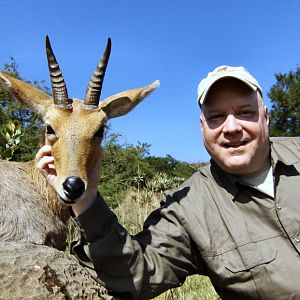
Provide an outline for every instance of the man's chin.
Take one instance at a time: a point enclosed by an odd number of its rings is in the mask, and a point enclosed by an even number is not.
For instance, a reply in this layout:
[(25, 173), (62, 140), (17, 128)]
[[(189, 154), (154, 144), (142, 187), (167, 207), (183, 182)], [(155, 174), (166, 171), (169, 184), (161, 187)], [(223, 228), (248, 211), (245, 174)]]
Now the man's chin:
[(226, 162), (225, 164), (223, 163), (220, 164), (221, 168), (225, 171), (231, 174), (236, 175), (242, 175), (246, 173), (247, 173), (248, 170), (251, 169), (251, 165), (250, 163), (245, 157), (241, 156), (233, 156), (235, 157), (230, 157)]

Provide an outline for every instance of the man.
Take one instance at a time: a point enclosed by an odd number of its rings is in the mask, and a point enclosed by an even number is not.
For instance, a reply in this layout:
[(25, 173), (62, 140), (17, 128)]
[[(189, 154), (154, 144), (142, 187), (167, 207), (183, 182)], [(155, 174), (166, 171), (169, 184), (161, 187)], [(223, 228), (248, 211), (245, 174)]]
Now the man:
[[(300, 175), (300, 138), (281, 138), (269, 139), (268, 132), (269, 117), (263, 101), (262, 90), (257, 81), (242, 67), (221, 66), (217, 68), (201, 81), (198, 88), (198, 101), (202, 111), (200, 117), (204, 143), (211, 157), (211, 163), (201, 168), (186, 182), (174, 191), (167, 193), (162, 207), (152, 213), (146, 221), (144, 230), (135, 236), (131, 236), (117, 221), (116, 217), (107, 206), (100, 195), (96, 196), (96, 191), (90, 192), (88, 198), (72, 206), (75, 221), (81, 229), (81, 239), (72, 249), (82, 264), (88, 268), (95, 278), (122, 299), (148, 299), (183, 283), (186, 277), (192, 274), (201, 274), (209, 276), (216, 290), (223, 299), (300, 299), (300, 287), (299, 283), (300, 269), (300, 199), (299, 195)], [(49, 146), (45, 146), (38, 154), (41, 159), (38, 166), (51, 183), (56, 176), (48, 172), (48, 164), (52, 162)]]

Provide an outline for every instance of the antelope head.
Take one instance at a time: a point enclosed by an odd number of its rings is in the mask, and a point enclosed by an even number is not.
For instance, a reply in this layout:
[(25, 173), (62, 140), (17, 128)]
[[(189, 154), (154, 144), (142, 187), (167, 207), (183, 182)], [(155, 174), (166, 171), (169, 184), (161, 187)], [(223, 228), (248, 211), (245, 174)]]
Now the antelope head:
[(48, 36), (46, 38), (46, 50), (51, 80), (53, 99), (41, 90), (29, 84), (14, 78), (4, 73), (0, 73), (0, 81), (14, 97), (26, 107), (39, 114), (44, 121), (46, 126), (46, 138), (51, 145), (57, 174), (56, 188), (61, 198), (67, 203), (73, 203), (78, 201), (85, 193), (90, 183), (89, 173), (101, 151), (100, 144), (103, 137), (103, 131), (106, 123), (109, 119), (124, 115), (130, 111), (148, 95), (159, 86), (159, 82), (157, 81), (145, 87), (126, 91), (116, 94), (99, 102), (103, 81), (111, 50), (111, 40), (108, 39), (107, 45), (88, 84), (85, 95), (84, 100), (74, 99), (69, 98), (65, 82), (54, 54)]

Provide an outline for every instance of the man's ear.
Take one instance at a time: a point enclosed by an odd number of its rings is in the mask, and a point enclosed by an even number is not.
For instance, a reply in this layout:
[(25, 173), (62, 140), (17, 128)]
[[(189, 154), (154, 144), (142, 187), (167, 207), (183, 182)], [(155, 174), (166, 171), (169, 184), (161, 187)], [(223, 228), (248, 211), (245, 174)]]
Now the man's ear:
[(199, 118), (200, 122), (201, 131), (203, 132), (203, 113), (201, 113)]
[(270, 122), (269, 118), (269, 114), (268, 109), (266, 105), (264, 105), (264, 115), (267, 125), (269, 125), (269, 120)]
[(17, 100), (23, 105), (27, 108), (43, 117), (48, 109), (52, 102), (50, 97), (44, 92), (38, 88), (21, 80), (15, 78), (5, 73), (0, 72), (0, 84)]
[(122, 92), (107, 98), (102, 102), (100, 103), (100, 107), (105, 113), (109, 119), (124, 115), (128, 113), (146, 97), (152, 92), (159, 86), (159, 81), (155, 81), (155, 82), (145, 87), (127, 91)]

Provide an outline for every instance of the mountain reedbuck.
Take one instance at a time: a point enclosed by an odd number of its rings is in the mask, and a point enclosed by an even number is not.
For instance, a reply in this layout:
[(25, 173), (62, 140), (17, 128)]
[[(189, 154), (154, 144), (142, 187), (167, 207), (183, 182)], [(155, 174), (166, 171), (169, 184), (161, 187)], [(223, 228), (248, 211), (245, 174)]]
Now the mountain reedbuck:
[(97, 156), (101, 153), (100, 146), (103, 135), (103, 130), (108, 119), (124, 115), (130, 111), (148, 95), (160, 85), (158, 81), (142, 88), (122, 92), (107, 98), (99, 103), (102, 85), (111, 49), (111, 42), (109, 38), (106, 48), (89, 82), (83, 101), (69, 98), (65, 82), (51, 47), (49, 40), (46, 36), (46, 49), (52, 87), (53, 99), (39, 89), (27, 83), (0, 72), (0, 83), (19, 101), (27, 108), (37, 113), (44, 121), (46, 125), (45, 139), (51, 144), (57, 176), (56, 183), (59, 197), (54, 191), (35, 167), (35, 161), (23, 163), (16, 162), (0, 161), (0, 241), (22, 241), (48, 245), (60, 249), (65, 248), (66, 238), (66, 222), (69, 216), (65, 203), (73, 203), (83, 196), (89, 184), (88, 171), (94, 163)]

